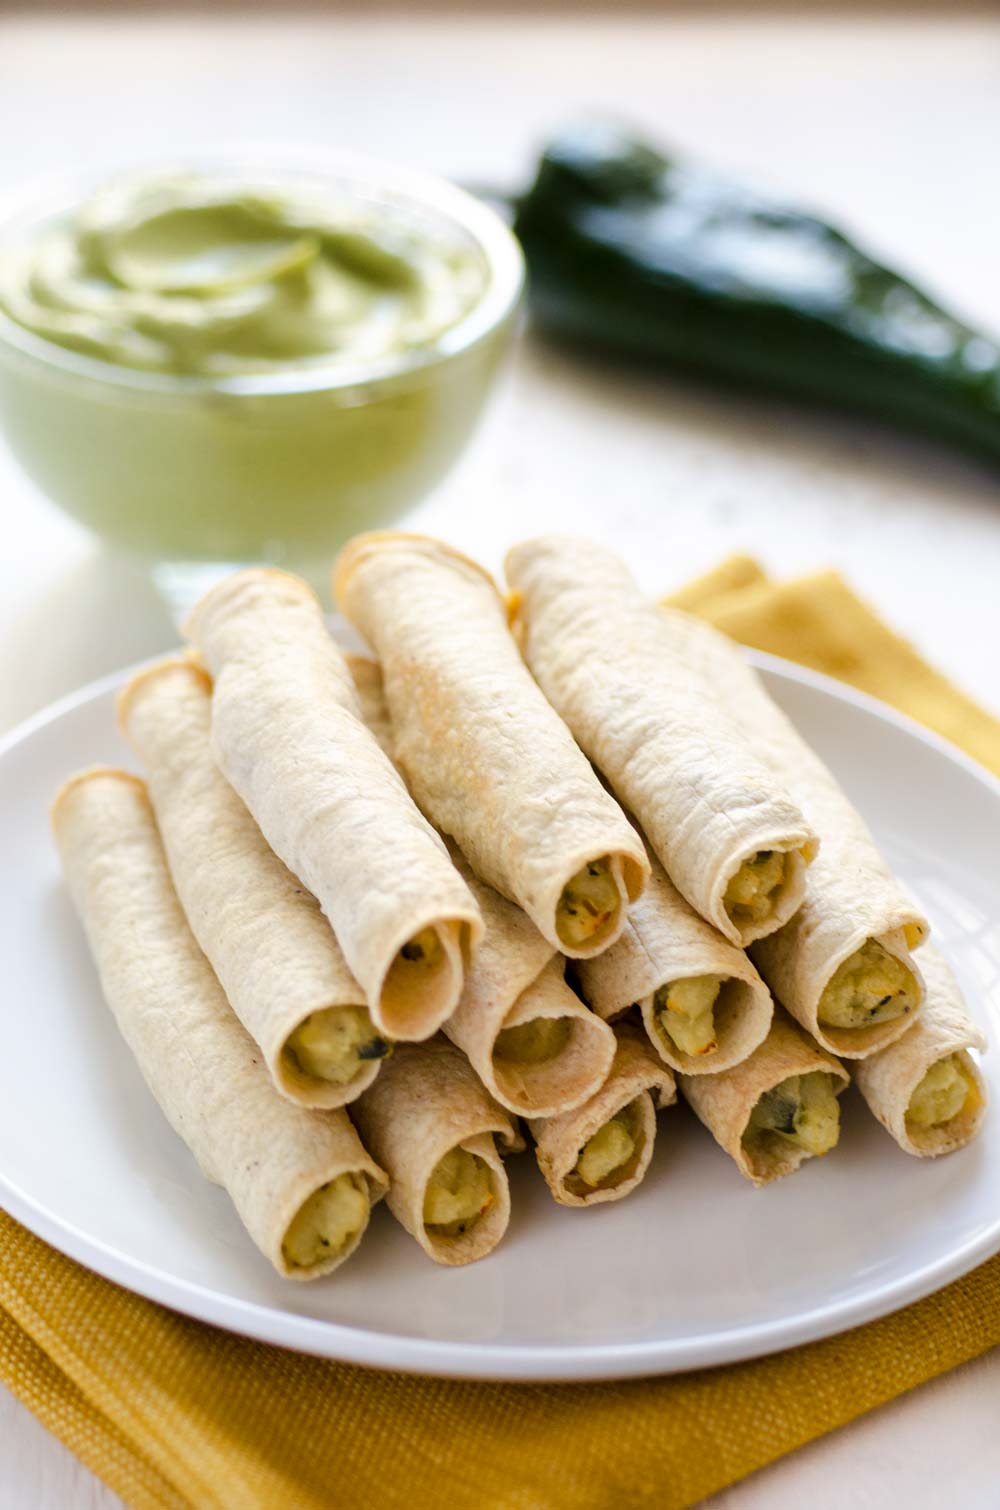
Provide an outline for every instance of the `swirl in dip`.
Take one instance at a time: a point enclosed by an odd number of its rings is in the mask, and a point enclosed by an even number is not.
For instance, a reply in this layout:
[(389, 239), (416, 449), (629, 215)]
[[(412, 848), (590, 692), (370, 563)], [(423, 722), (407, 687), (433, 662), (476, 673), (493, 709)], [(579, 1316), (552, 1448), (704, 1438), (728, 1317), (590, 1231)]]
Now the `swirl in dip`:
[(306, 367), (361, 368), (432, 343), (464, 317), (482, 295), (487, 273), (475, 248), (399, 213), (305, 180), (254, 187), (245, 181), (207, 175), (183, 175), (130, 180), (104, 189), (82, 204), (67, 222), (44, 229), (0, 267), (0, 304), (12, 320), (46, 340), (119, 366), (169, 374), (227, 377)]

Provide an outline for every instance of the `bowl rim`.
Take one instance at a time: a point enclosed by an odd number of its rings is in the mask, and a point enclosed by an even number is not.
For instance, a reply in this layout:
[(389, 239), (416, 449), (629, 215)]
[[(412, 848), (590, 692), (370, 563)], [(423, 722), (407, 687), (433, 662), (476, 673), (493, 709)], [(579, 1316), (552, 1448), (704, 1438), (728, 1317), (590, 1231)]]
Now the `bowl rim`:
[(246, 176), (339, 179), (432, 211), (470, 236), (485, 259), (488, 277), (482, 295), (465, 315), (430, 343), (340, 371), (324, 366), (216, 377), (169, 374), (127, 367), (66, 348), (29, 330), (0, 308), (0, 344), (62, 375), (134, 394), (193, 398), (217, 396), (258, 397), (319, 393), (360, 394), (376, 385), (415, 378), (428, 369), (467, 352), (494, 333), (517, 308), (525, 288), (525, 262), (519, 242), (496, 211), (457, 184), (426, 170), (349, 149), (241, 141), (180, 153), (168, 159), (123, 159), (88, 175), (52, 177), (4, 194), (0, 200), (0, 247), (15, 225), (69, 213), (97, 188), (134, 177), (212, 171)]

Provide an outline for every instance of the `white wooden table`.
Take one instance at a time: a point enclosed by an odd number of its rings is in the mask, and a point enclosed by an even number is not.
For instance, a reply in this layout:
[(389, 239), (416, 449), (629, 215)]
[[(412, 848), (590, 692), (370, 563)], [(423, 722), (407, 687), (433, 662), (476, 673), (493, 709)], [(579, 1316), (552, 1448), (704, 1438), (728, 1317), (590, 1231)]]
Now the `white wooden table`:
[[(606, 19), (315, 17), (276, 21), (237, 15), (214, 21), (189, 12), (177, 17), (0, 18), (0, 191), (29, 176), (242, 137), (341, 144), (423, 163), (462, 178), (515, 182), (544, 131), (586, 106), (627, 114), (659, 137), (729, 164), (834, 213), (968, 314), (1000, 331), (1000, 217), (996, 158), (1000, 139), (1000, 21), (989, 19), (823, 17)], [(651, 590), (669, 586), (733, 549), (750, 549), (781, 573), (834, 562), (943, 668), (984, 701), (1000, 709), (1000, 479), (927, 448), (768, 404), (739, 402), (525, 347), (473, 450), (448, 485), (413, 516), (496, 566), (506, 542), (542, 526), (569, 526), (617, 542)], [(172, 629), (140, 570), (111, 559), (40, 499), (0, 448), (0, 730), (86, 680), (170, 645)], [(714, 1500), (715, 1510), (792, 1510), (840, 1506), (991, 1510), (1000, 1502), (1000, 1358), (989, 1356), (788, 1459)], [(13, 1510), (106, 1510), (119, 1503), (19, 1406), (0, 1391), (0, 1504)]]

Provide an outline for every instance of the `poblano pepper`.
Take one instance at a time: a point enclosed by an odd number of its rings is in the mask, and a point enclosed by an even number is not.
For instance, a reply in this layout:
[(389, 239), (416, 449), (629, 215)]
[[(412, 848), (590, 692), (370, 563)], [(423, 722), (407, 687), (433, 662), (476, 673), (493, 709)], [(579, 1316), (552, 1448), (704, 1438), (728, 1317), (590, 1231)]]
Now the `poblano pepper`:
[(546, 149), (533, 185), (517, 204), (515, 228), (529, 260), (531, 308), (540, 324), (564, 336), (752, 388), (828, 403), (940, 437), (1000, 464), (1000, 345), (947, 312), (905, 278), (879, 263), (823, 220), (769, 200), (694, 164), (675, 160), (612, 127), (589, 126), (564, 133)]

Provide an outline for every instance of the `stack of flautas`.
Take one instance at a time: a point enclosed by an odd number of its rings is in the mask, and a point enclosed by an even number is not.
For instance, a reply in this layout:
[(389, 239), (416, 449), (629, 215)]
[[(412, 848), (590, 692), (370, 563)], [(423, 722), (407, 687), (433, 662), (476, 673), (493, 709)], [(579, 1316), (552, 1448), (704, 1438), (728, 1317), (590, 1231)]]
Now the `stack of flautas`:
[[(682, 1093), (744, 1173), (759, 1184), (834, 1146), (838, 1123), (836, 1094), (847, 1081), (838, 1059), (855, 1062), (858, 1084), (876, 1115), (908, 1152), (942, 1152), (967, 1142), (981, 1122), (984, 1088), (967, 1050), (981, 1044), (952, 979), (943, 978), (937, 956), (926, 948), (913, 955), (929, 933), (926, 918), (892, 874), (859, 814), (835, 779), (769, 697), (737, 646), (692, 616), (645, 602), (625, 566), (601, 546), (567, 537), (549, 536), (514, 547), (507, 559), (512, 623), (527, 664), (609, 786), (643, 828), (658, 865), (614, 947), (577, 967), (584, 994), (598, 1014), (610, 1020), (636, 1002), (656, 1051), (678, 1072)], [(769, 1017), (767, 988), (784, 1013)]]
[(930, 1157), (964, 1146), (981, 1127), (987, 1091), (971, 1053), (985, 1046), (920, 910), (901, 887), (844, 791), (771, 700), (736, 646), (687, 614), (650, 605), (611, 552), (561, 535), (520, 544), (508, 556), (509, 601), (475, 563), (434, 539), (386, 532), (359, 537), (342, 552), (333, 575), (337, 604), (370, 644), (375, 658), (341, 653), (308, 586), (266, 568), (238, 572), (210, 591), (188, 620), (191, 649), (136, 674), (119, 697), (119, 724), (146, 777), (101, 767), (70, 779), (52, 808), (56, 845), (112, 1011), (156, 1100), (207, 1176), (225, 1187), (251, 1238), (284, 1276), (307, 1280), (332, 1271), (358, 1247), (379, 1198), (431, 1259), (449, 1267), (485, 1257), (504, 1236), (512, 1211), (504, 1156), (531, 1145), (554, 1200), (578, 1209), (623, 1198), (641, 1183), (653, 1156), (657, 1110), (682, 1096), (745, 1178), (762, 1186), (837, 1145), (841, 1094), (852, 1078), (876, 1118), (907, 1154)]
[[(444, 1032), (464, 1053), (490, 1093), (510, 1111), (526, 1117), (549, 1117), (585, 1101), (607, 1078), (615, 1051), (615, 1037), (601, 1017), (590, 1011), (565, 981), (566, 962), (519, 909), (478, 878), (454, 848), (451, 856), (476, 898), (485, 924), (483, 940), (454, 1013), (444, 1025)], [(390, 757), (395, 759), (396, 745), (379, 664), (353, 655), (349, 660), (363, 718)]]

